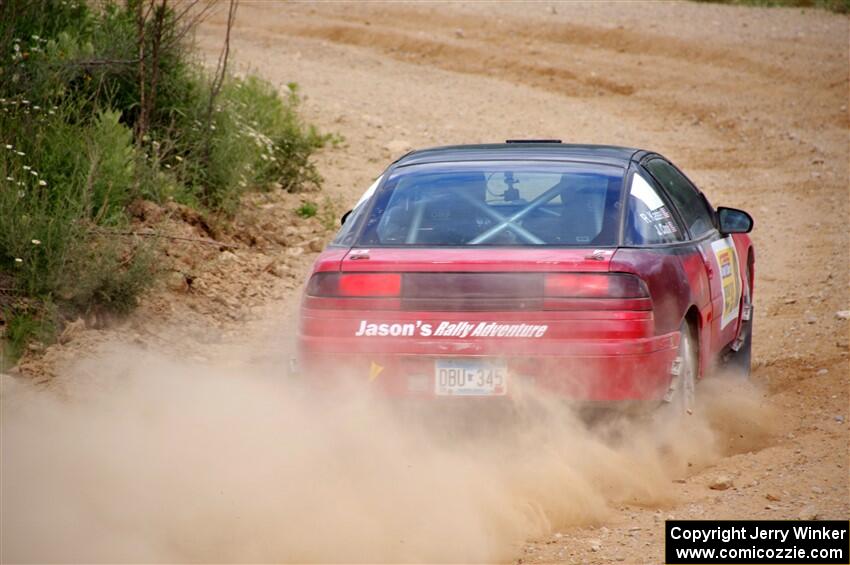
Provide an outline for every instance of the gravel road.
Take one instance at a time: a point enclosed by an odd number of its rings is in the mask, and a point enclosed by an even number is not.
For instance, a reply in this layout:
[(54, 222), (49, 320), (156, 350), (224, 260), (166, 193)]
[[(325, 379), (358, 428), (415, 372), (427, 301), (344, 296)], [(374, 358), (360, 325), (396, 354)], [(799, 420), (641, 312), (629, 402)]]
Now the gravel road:
[[(346, 140), (318, 156), (327, 196), (346, 210), (389, 161), (411, 148), (525, 137), (651, 148), (682, 166), (715, 204), (749, 209), (756, 221), (755, 385), (718, 393), (700, 432), (682, 426), (642, 437), (650, 451), (681, 453), (679, 465), (664, 469), (664, 457), (648, 462), (634, 451), (617, 452), (579, 432), (569, 436), (567, 458), (538, 453), (526, 443), (518, 451), (480, 453), (484, 467), (469, 454), (439, 448), (427, 459), (398, 434), (373, 440), (376, 419), (352, 426), (334, 412), (314, 413), (265, 385), (233, 390), (233, 376), (273, 366), (281, 359), (300, 283), (316, 250), (320, 225), (278, 226), (298, 197), (256, 196), (238, 251), (171, 254), (204, 281), (188, 292), (182, 276), (155, 292), (129, 320), (111, 329), (81, 331), (19, 368), (22, 375), (60, 374), (73, 364), (75, 377), (94, 375), (98, 385), (75, 395), (59, 384), (42, 387), (60, 392), (50, 401), (3, 376), (4, 560), (188, 560), (487, 561), (597, 563), (663, 561), (663, 521), (668, 518), (847, 518), (850, 513), (848, 462), (848, 320), (848, 211), (850, 34), (847, 17), (816, 10), (750, 8), (694, 3), (304, 3), (242, 2), (233, 39), (233, 69), (258, 73), (276, 84), (299, 83), (307, 119)], [(220, 48), (226, 17), (219, 12), (203, 24), (196, 39), (211, 60)], [(414, 464), (425, 470), (465, 469), (484, 478), (451, 486), (429, 474), (409, 475)], [(498, 454), (512, 464), (488, 477)], [(531, 514), (506, 511), (518, 500), (532, 508)], [(299, 246), (271, 241), (283, 229)], [(371, 467), (356, 457), (367, 445), (374, 457)], [(129, 377), (130, 393), (116, 384)]]

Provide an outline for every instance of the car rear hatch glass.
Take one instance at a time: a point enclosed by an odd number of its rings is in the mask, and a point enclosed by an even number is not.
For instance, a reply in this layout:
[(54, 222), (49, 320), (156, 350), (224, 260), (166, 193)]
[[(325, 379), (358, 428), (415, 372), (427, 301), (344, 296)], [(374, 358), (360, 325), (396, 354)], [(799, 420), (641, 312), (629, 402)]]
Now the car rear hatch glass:
[(619, 205), (624, 170), (618, 166), (569, 162), (519, 161), (481, 161), (477, 162), (434, 163), (402, 167), (392, 173), (376, 192), (357, 241), (358, 247), (514, 247), (518, 246), (607, 247), (616, 245), (619, 237), (620, 215)]

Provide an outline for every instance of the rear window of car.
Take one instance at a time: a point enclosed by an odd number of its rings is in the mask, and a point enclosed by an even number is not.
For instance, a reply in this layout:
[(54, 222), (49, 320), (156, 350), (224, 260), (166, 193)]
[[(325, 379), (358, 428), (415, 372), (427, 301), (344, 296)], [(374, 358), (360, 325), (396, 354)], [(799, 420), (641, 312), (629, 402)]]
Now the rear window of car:
[(619, 229), (619, 203), (624, 169), (614, 166), (573, 163), (513, 162), (467, 162), (419, 165), (400, 168), (391, 175), (374, 197), (374, 201), (357, 244), (370, 247), (383, 246), (616, 246)]

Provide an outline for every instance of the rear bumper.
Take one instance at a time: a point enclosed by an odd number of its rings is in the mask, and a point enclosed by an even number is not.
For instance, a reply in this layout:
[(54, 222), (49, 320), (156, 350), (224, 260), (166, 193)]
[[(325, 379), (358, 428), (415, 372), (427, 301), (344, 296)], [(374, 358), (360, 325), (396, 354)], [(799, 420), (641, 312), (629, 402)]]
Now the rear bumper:
[(331, 385), (342, 380), (359, 382), (389, 396), (438, 398), (435, 383), (435, 360), (441, 358), (498, 358), (507, 364), (509, 378), (507, 395), (526, 384), (559, 396), (578, 401), (649, 401), (661, 399), (669, 386), (672, 365), (678, 350), (678, 333), (646, 338), (591, 340), (548, 340), (535, 342), (503, 340), (470, 341), (464, 340), (385, 340), (365, 342), (355, 338), (299, 336), (299, 372), (316, 385)]

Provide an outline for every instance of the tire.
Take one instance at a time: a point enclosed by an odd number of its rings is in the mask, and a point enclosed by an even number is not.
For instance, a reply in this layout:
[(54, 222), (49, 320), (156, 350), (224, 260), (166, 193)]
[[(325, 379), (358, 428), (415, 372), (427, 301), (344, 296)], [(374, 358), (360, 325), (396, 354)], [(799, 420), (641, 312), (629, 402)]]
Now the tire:
[(668, 407), (675, 414), (690, 414), (694, 411), (696, 386), (699, 367), (698, 346), (697, 333), (694, 327), (684, 320), (680, 329), (680, 343), (676, 366), (665, 400)]

